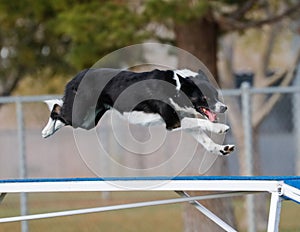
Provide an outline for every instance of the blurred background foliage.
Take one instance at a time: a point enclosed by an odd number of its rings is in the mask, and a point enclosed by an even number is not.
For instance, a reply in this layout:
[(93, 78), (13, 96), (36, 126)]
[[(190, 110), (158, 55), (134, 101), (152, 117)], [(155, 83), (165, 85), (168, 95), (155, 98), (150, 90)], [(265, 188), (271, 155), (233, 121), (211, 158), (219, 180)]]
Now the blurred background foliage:
[[(29, 0), (16, 1), (2, 0), (0, 4), (0, 96), (6, 96), (11, 94), (25, 77), (32, 79), (25, 83), (30, 86), (36, 84), (37, 88), (31, 90), (30, 94), (52, 93), (61, 92), (61, 88), (54, 83), (60, 82), (54, 79), (64, 79), (65, 75), (91, 66), (99, 59), (105, 55), (119, 48), (144, 41), (151, 38), (174, 43), (174, 36), (165, 36), (166, 33), (157, 33), (158, 23), (170, 29), (174, 26), (174, 21), (185, 22), (203, 15), (212, 6), (211, 2), (205, 1), (164, 1), (160, 0), (140, 1), (124, 1), (120, 0), (108, 1), (82, 0), (78, 1), (62, 0), (45, 0), (41, 1)], [(240, 5), (241, 1), (222, 1), (214, 3), (216, 7), (223, 4), (229, 5)], [(19, 89), (20, 93), (29, 93), (23, 85)], [(38, 84), (47, 80), (47, 87)]]
[[(234, 29), (244, 29), (237, 27), (235, 21), (228, 21), (227, 15), (242, 23), (247, 23), (252, 19), (259, 19), (265, 16), (260, 13), (267, 1), (249, 1), (230, 0), (210, 1), (196, 1), (190, 0), (184, 1), (144, 0), (113, 0), (109, 1), (105, 0), (45, 0), (41, 1), (29, 0), (16, 1), (2, 0), (0, 4), (0, 96), (6, 96), (11, 94), (25, 77), (35, 78), (31, 84), (50, 79), (68, 76), (81, 69), (89, 67), (105, 55), (117, 49), (150, 39), (155, 39), (161, 42), (166, 42), (177, 45), (181, 45), (177, 40), (178, 35), (174, 34), (175, 24), (188, 24), (211, 12), (218, 16), (210, 19), (210, 20), (218, 23), (219, 33)], [(42, 91), (52, 93), (62, 90), (57, 85), (58, 91), (49, 82), (49, 88)], [(278, 0), (268, 1), (275, 8), (282, 3)], [(203, 39), (198, 37), (199, 45)], [(197, 37), (197, 33), (190, 34)], [(287, 6), (291, 1), (286, 1)]]
[[(24, 77), (29, 76), (34, 77), (35, 81), (45, 78), (57, 78), (57, 75), (62, 74), (74, 73), (77, 70), (89, 67), (96, 61), (103, 56), (117, 49), (125, 46), (143, 41), (146, 37), (147, 33), (142, 30), (145, 23), (145, 17), (134, 13), (129, 8), (126, 1), (70, 1), (66, 0), (58, 1), (53, 0), (37, 1), (26, 0), (22, 1), (13, 1), (5, 0), (0, 2), (0, 21), (1, 25), (0, 32), (1, 61), (0, 66), (0, 95), (6, 96), (10, 94)], [(51, 87), (48, 92), (54, 91)]]

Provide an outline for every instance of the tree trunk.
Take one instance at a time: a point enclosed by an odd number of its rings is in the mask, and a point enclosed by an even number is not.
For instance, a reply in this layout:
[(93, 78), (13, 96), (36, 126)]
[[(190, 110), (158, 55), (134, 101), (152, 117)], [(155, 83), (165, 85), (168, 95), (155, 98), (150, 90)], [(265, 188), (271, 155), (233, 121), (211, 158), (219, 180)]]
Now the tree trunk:
[[(218, 26), (213, 20), (210, 16), (202, 18), (184, 23), (177, 23), (174, 28), (176, 40), (176, 46), (192, 54), (203, 62), (210, 71), (218, 83), (217, 60), (217, 46), (218, 30)], [(187, 68), (191, 66), (190, 62), (183, 56), (179, 56), (179, 67)]]
[[(268, 216), (267, 211), (267, 203), (268, 199), (267, 196), (269, 196), (265, 193), (261, 193), (261, 194), (254, 195), (254, 206), (255, 212), (256, 226), (256, 230), (259, 231), (266, 231), (267, 227)], [(260, 167), (261, 162), (260, 158), (261, 158), (259, 150), (259, 138), (260, 136), (258, 130), (259, 130), (259, 126), (257, 127), (253, 127), (253, 135), (252, 133), (253, 141), (253, 161), (254, 165), (253, 170), (255, 176), (259, 176), (263, 174), (262, 172), (261, 165)]]
[[(212, 74), (218, 83), (217, 66), (217, 51), (218, 27), (208, 13), (207, 16), (184, 23), (177, 23), (174, 28), (176, 41), (176, 45), (180, 48), (192, 54), (202, 61)], [(224, 231), (222, 229), (212, 222), (205, 216), (191, 206), (188, 205), (185, 209), (184, 216), (185, 232), (198, 231)], [(200, 202), (231, 225), (235, 226), (235, 223), (232, 205), (230, 199), (220, 199), (216, 200), (206, 201)], [(227, 175), (228, 169), (226, 158), (218, 158), (209, 172), (209, 175)], [(184, 68), (189, 68), (193, 66), (188, 59), (187, 60), (184, 54), (179, 57), (179, 67)], [(190, 170), (191, 174), (199, 175), (199, 170)], [(191, 192), (190, 195), (202, 194), (198, 192)]]

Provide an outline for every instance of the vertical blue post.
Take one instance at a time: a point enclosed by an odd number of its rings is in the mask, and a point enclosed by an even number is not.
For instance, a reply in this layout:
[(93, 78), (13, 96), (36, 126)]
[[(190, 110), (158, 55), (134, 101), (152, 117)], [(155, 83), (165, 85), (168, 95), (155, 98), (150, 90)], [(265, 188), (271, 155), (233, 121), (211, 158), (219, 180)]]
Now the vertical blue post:
[[(241, 99), (242, 97), (242, 107), (243, 125), (244, 135), (245, 157), (245, 166), (244, 164), (245, 169), (244, 171), (246, 175), (252, 176), (253, 174), (253, 158), (252, 154), (253, 152), (252, 147), (253, 143), (252, 138), (252, 120), (251, 101), (250, 84), (247, 82), (243, 82), (241, 86), (242, 92)], [(246, 200), (247, 211), (248, 227), (248, 231), (251, 232), (256, 232), (255, 218), (254, 197), (253, 195), (247, 195)]]
[[(26, 158), (26, 153), (25, 136), (25, 132), (23, 110), (22, 102), (20, 98), (18, 96), (16, 103), (17, 122), (18, 128), (18, 144), (19, 150), (18, 148), (19, 156), (19, 175), (21, 179), (23, 179), (27, 177)], [(27, 197), (26, 193), (20, 193), (20, 212), (22, 216), (27, 214)], [(21, 231), (24, 232), (28, 232), (29, 230), (27, 221), (22, 221), (21, 224)]]

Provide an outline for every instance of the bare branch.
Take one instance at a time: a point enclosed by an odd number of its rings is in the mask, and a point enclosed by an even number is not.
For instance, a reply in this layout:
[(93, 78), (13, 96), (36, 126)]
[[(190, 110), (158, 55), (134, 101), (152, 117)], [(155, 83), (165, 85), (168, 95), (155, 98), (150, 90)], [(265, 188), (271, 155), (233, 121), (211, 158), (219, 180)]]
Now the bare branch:
[(7, 84), (2, 93), (0, 93), (1, 96), (10, 96), (13, 91), (15, 90), (19, 83), (22, 78), (20, 77), (22, 76), (18, 76), (12, 80), (8, 83)]
[(244, 5), (243, 5), (236, 10), (236, 11), (231, 13), (231, 18), (236, 19), (234, 20), (238, 20), (242, 18), (246, 13), (247, 12), (252, 8), (257, 1), (258, 0), (248, 0), (250, 1), (245, 1)]
[[(222, 88), (234, 88), (233, 69), (233, 61), (234, 51), (233, 53), (235, 38), (235, 34), (229, 34), (224, 36), (221, 40), (222, 45), (221, 48), (222, 57), (220, 65), (220, 83)], [(230, 110), (228, 111), (228, 115), (234, 137), (239, 141), (239, 149), (243, 150), (243, 137), (244, 135), (242, 130), (239, 129), (242, 123), (242, 117), (237, 97), (225, 97), (225, 101)], [(244, 165), (243, 158), (239, 158), (240, 167), (241, 167), (241, 172), (246, 169), (243, 169)], [(245, 152), (240, 152), (243, 154)]]
[(220, 74), (220, 83), (222, 88), (235, 88), (234, 84), (233, 73), (233, 57), (234, 51), (233, 53), (234, 46), (235, 36), (232, 32), (231, 34), (226, 35), (221, 39), (221, 43), (222, 63), (221, 61), (222, 66), (222, 70)]
[(7, 74), (6, 78), (2, 81), (0, 91), (0, 96), (9, 96), (14, 89), (16, 88), (19, 82), (22, 78), (24, 76), (21, 76), (19, 71), (17, 70), (13, 70), (8, 74)]
[(265, 75), (268, 70), (268, 67), (270, 62), (271, 56), (275, 43), (277, 36), (281, 27), (280, 25), (276, 24), (277, 25), (272, 25), (269, 29), (269, 33), (267, 33), (267, 37), (265, 41), (266, 43), (264, 47), (265, 48), (262, 53), (261, 66), (262, 75), (263, 74)]
[[(277, 102), (279, 101), (282, 96), (282, 94), (274, 94), (262, 105), (264, 106), (260, 107), (260, 110), (255, 113), (253, 119), (252, 124), (254, 128), (258, 126), (269, 113)], [(281, 83), (280, 86), (288, 86), (292, 81), (295, 75), (295, 72), (297, 68), (297, 64), (299, 63), (300, 59), (300, 49), (299, 49), (296, 56), (292, 66), (288, 71), (287, 74)]]
[[(276, 25), (266, 28), (266, 37), (263, 42), (261, 55), (258, 64), (258, 68), (256, 72), (256, 76), (254, 80), (254, 86), (257, 87), (262, 87), (262, 85), (266, 84), (268, 78), (269, 79), (266, 75), (270, 61), (272, 52), (273, 50), (280, 26)], [(263, 96), (260, 96), (260, 97), (262, 101)], [(260, 102), (255, 102), (258, 103)]]
[(243, 30), (250, 28), (260, 27), (266, 24), (270, 24), (275, 23), (279, 21), (288, 16), (290, 16), (297, 12), (299, 12), (300, 6), (300, 1), (298, 1), (298, 2), (281, 13), (273, 16), (268, 17), (268, 18), (260, 20), (255, 20), (243, 22), (241, 20), (237, 20), (231, 17), (227, 17), (223, 15), (215, 13), (215, 19), (218, 23), (221, 29), (225, 30), (223, 31)]
[[(255, 76), (254, 81), (254, 86), (257, 87), (261, 87), (265, 83), (267, 79), (269, 79), (266, 75), (267, 73), (270, 60), (272, 51), (274, 47), (275, 41), (278, 33), (277, 32), (279, 27), (277, 26), (271, 26), (267, 28), (266, 29), (266, 38), (263, 40), (262, 49), (261, 55), (259, 59), (258, 66)], [(252, 107), (253, 111), (252, 114), (253, 116), (259, 112), (262, 106), (266, 100), (268, 96), (261, 94), (257, 94), (253, 96), (253, 102)]]
[(275, 83), (279, 81), (285, 77), (287, 73), (287, 70), (283, 70), (279, 71), (273, 74), (272, 76), (268, 77), (262, 82), (261, 87), (267, 87), (271, 86)]

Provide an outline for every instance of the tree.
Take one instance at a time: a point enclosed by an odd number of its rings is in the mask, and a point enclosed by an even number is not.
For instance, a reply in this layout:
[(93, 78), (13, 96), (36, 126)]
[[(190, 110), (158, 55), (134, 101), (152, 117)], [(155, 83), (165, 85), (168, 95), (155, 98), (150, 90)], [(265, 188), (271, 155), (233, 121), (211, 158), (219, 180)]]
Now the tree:
[(0, 34), (0, 96), (7, 96), (11, 94), (13, 90), (17, 87), (21, 80), (27, 76), (49, 68), (52, 73), (59, 72), (65, 70), (70, 67), (61, 56), (66, 52), (66, 46), (67, 42), (53, 34), (51, 28), (47, 23), (51, 18), (56, 16), (57, 13), (48, 1), (9, 1), (5, 0), (0, 2), (0, 21), (1, 25)]
[(36, 80), (45, 81), (42, 76), (53, 77), (55, 73), (67, 74), (85, 68), (91, 67), (98, 59), (115, 50), (131, 44), (140, 42), (146, 38), (147, 33), (141, 29), (145, 22), (141, 15), (135, 14), (129, 9), (126, 1), (70, 1), (66, 0), (58, 1), (49, 0), (41, 1), (28, 0), (20, 1), (14, 1), (4, 0), (0, 2), (0, 21), (1, 25), (0, 32), (0, 96), (8, 96), (14, 91), (22, 79), (28, 76), (35, 76)]
[(70, 45), (68, 51), (65, 55), (65, 59), (73, 66), (77, 69), (81, 69), (91, 67), (100, 58), (116, 50), (132, 44), (140, 43), (150, 35), (143, 29), (145, 25), (145, 18), (135, 12), (134, 8), (130, 8), (127, 1), (90, 1), (78, 1), (74, 4), (66, 4), (61, 7), (61, 11), (58, 16), (51, 21), (56, 26), (54, 30), (58, 35), (66, 38), (70, 41)]

